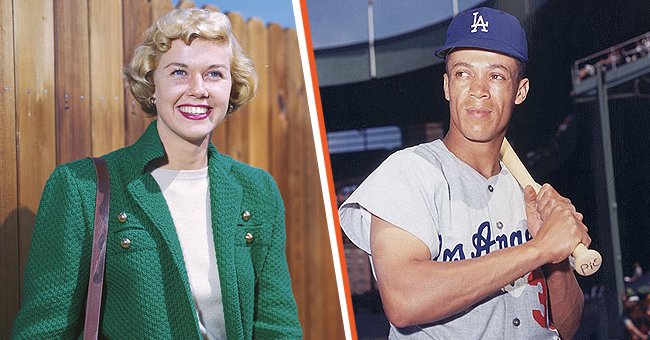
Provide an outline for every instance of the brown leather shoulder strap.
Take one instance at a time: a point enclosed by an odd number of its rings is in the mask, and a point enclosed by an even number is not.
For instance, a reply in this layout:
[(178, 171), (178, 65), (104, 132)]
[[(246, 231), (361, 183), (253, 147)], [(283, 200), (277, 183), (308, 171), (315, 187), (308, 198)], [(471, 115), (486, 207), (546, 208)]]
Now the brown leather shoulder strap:
[(97, 177), (97, 191), (95, 211), (92, 251), (86, 306), (86, 310), (84, 326), (84, 340), (97, 339), (99, 330), (99, 322), (101, 311), (102, 292), (103, 286), (107, 236), (110, 195), (110, 187), (109, 172), (105, 160), (93, 157), (92, 160), (95, 166)]

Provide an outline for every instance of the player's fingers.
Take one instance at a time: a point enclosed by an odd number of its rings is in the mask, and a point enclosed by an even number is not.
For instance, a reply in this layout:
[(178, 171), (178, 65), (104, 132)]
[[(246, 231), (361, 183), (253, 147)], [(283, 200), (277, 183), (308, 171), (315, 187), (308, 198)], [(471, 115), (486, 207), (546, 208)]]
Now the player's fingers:
[(525, 201), (528, 202), (533, 201), (537, 199), (537, 195), (535, 192), (535, 191), (531, 185), (527, 185), (524, 189), (524, 193)]
[(547, 196), (545, 196), (538, 200), (537, 205), (537, 209), (540, 214), (544, 220), (550, 213), (554, 208), (558, 206), (558, 202), (557, 201), (552, 199)]
[(548, 199), (554, 199), (558, 201), (559, 202), (567, 204), (572, 204), (571, 200), (570, 199), (559, 194), (550, 184), (546, 183), (541, 188), (538, 194), (538, 197)]
[(579, 220), (579, 223), (578, 223), (582, 230), (586, 233), (588, 233), (588, 229), (589, 230), (587, 226)]
[(532, 187), (532, 186), (529, 185), (524, 188), (524, 197), (527, 208), (527, 209), (532, 208), (532, 209), (536, 209), (537, 205), (537, 195)]
[(582, 213), (575, 211), (574, 210), (574, 214), (578, 220), (582, 222), (584, 217)]

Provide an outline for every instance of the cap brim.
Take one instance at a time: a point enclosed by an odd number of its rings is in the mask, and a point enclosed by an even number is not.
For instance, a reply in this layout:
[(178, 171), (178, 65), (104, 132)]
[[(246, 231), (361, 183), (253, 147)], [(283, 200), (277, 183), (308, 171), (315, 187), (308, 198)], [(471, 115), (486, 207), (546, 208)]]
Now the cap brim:
[(485, 37), (473, 38), (458, 41), (453, 44), (442, 46), (434, 51), (435, 56), (444, 59), (451, 50), (457, 48), (473, 48), (496, 52), (504, 54), (526, 62), (528, 61), (528, 58), (516, 50), (511, 46), (500, 41), (490, 39)]

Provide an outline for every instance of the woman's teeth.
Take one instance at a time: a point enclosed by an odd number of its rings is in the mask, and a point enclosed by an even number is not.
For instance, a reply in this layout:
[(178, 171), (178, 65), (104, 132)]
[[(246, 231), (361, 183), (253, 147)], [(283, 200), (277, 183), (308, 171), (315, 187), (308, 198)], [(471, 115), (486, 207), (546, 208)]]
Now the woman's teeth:
[(207, 113), (208, 109), (209, 108), (201, 107), (179, 107), (179, 110), (184, 113), (194, 115), (198, 115)]

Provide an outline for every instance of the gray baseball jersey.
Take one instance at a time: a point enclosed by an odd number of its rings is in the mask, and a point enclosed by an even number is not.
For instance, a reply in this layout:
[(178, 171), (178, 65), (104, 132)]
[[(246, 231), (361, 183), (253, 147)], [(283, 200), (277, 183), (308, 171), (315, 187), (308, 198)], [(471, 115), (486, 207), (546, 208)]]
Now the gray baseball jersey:
[[(519, 245), (531, 239), (527, 226), (523, 193), (517, 182), (502, 163), (500, 174), (487, 179), (451, 153), (440, 139), (432, 142), (409, 148), (394, 153), (369, 176), (342, 205), (339, 210), (341, 225), (345, 233), (358, 247), (371, 254), (369, 237), (371, 214), (402, 228), (420, 239), (429, 249), (433, 261), (455, 261), (479, 257), (500, 249)], [(478, 304), (461, 313), (434, 323), (405, 328), (396, 328), (392, 324), (389, 337), (393, 339), (558, 339), (558, 332), (549, 325), (546, 284), (542, 271), (538, 269), (517, 280)]]

